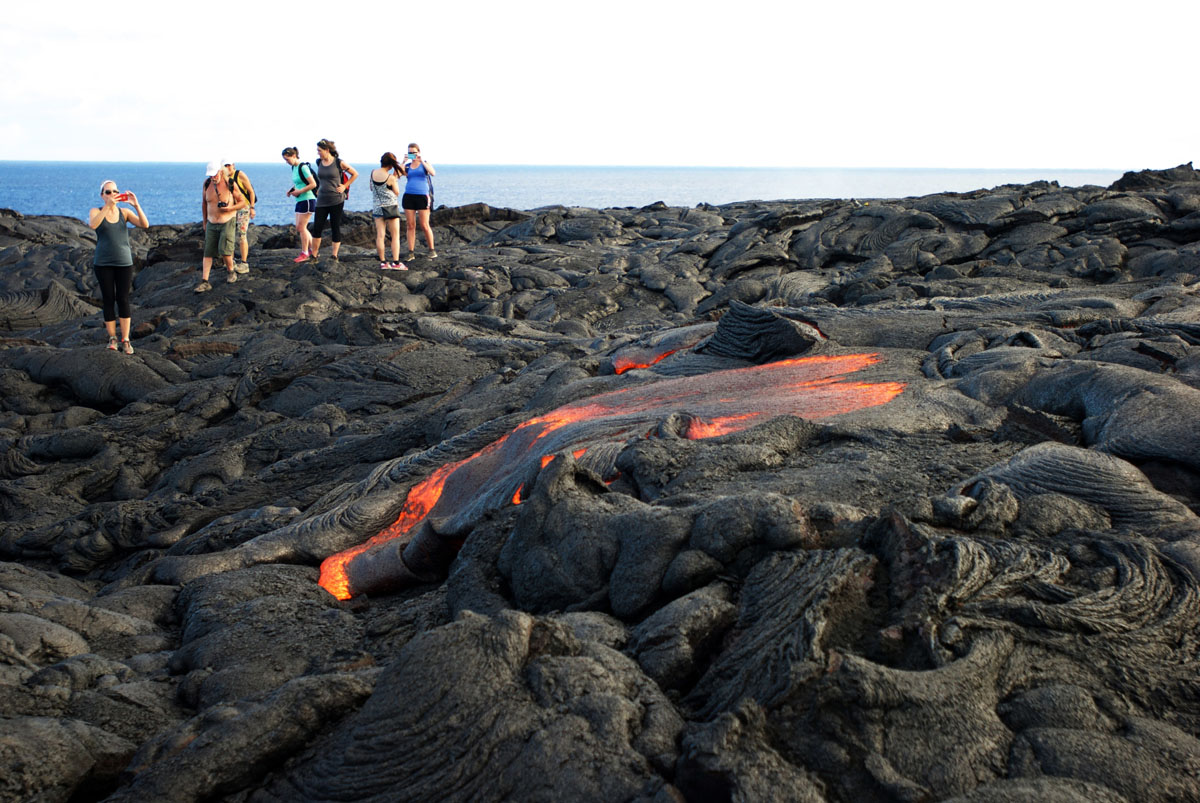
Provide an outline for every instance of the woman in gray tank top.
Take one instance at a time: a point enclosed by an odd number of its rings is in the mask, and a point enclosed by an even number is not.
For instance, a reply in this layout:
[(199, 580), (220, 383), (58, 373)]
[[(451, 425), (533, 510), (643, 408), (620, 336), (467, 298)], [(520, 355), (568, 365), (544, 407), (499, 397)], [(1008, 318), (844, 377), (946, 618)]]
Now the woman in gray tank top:
[[(97, 243), (93, 263), (94, 271), (101, 290), (105, 327), (109, 336), (108, 349), (118, 350), (117, 323), (120, 323), (120, 349), (129, 355), (134, 352), (129, 338), (131, 325), (130, 294), (133, 274), (133, 262), (127, 227), (128, 223), (144, 229), (150, 225), (135, 194), (131, 192), (121, 192), (114, 181), (105, 181), (101, 186), (102, 206), (89, 211), (89, 227), (96, 231)], [(134, 209), (117, 206), (121, 202), (131, 203)]]
[[(312, 233), (311, 256), (317, 258), (325, 223), (328, 219), (332, 229), (332, 256), (337, 261), (341, 240), (341, 223), (344, 203), (349, 186), (354, 183), (358, 175), (354, 168), (340, 159), (334, 141), (323, 139), (317, 143), (318, 156), (317, 169), (318, 187)], [(343, 183), (342, 178), (343, 170), (348, 176), (348, 180)]]

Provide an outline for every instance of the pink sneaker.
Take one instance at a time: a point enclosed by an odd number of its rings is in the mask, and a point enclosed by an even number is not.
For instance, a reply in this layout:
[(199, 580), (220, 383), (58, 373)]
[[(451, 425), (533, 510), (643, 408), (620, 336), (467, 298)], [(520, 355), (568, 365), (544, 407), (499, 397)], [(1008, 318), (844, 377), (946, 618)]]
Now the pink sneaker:
[(310, 254), (307, 252), (301, 252), (300, 255), (293, 260), (295, 263), (299, 263), (304, 262), (310, 259)]

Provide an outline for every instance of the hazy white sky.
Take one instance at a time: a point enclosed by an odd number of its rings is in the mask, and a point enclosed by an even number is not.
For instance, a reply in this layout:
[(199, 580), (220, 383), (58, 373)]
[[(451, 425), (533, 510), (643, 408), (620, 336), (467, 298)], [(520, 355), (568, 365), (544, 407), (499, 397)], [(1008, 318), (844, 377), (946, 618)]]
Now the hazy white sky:
[(272, 161), (290, 144), (311, 160), (317, 138), (335, 139), (344, 158), (366, 162), (416, 139), (434, 164), (723, 165), (820, 167), (1163, 168), (1192, 160), (1200, 137), (1200, 102), (1189, 94), (1198, 68), (1190, 37), (1200, 19), (1200, 4), (1064, 2), (1054, 0), (855, 2), (588, 0), (437, 0), (423, 3), (305, 2), (97, 2), (26, 0), (6, 7), (0, 25), (5, 74), (0, 90), (0, 159), (116, 161)]

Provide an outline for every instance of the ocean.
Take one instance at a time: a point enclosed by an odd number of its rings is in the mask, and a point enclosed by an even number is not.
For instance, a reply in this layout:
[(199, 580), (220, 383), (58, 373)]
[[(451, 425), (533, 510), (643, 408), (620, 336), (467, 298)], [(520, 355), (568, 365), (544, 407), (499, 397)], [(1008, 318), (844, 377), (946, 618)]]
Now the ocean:
[[(1005, 185), (1057, 180), (1061, 186), (1109, 185), (1123, 174), (1113, 170), (1014, 170), (811, 168), (518, 166), (435, 164), (435, 205), (457, 206), (481, 202), (494, 206), (526, 210), (555, 205), (594, 207), (641, 207), (660, 201), (672, 206), (694, 206), (701, 203), (722, 204), (736, 201), (829, 198), (898, 198), (944, 192), (965, 192)], [(100, 183), (109, 179), (137, 193), (151, 224), (199, 222), (205, 166), (199, 163), (128, 163), (0, 161), (0, 207), (14, 209), (24, 214), (54, 214), (86, 219), (88, 208), (99, 205)], [(238, 164), (251, 179), (259, 197), (256, 222), (263, 224), (292, 224), (294, 201), (284, 195), (291, 186), (290, 169), (282, 160), (271, 163)], [(375, 163), (350, 162), (361, 174), (351, 191), (346, 209), (354, 211), (370, 210), (370, 193), (365, 174)]]

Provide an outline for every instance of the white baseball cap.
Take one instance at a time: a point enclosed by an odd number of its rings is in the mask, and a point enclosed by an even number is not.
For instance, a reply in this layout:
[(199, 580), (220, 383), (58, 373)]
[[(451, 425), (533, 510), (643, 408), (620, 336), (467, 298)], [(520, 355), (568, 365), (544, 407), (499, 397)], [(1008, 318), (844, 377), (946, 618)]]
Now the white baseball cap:
[(213, 160), (208, 163), (206, 172), (206, 176), (210, 177), (214, 176), (223, 169), (225, 162), (224, 160)]

